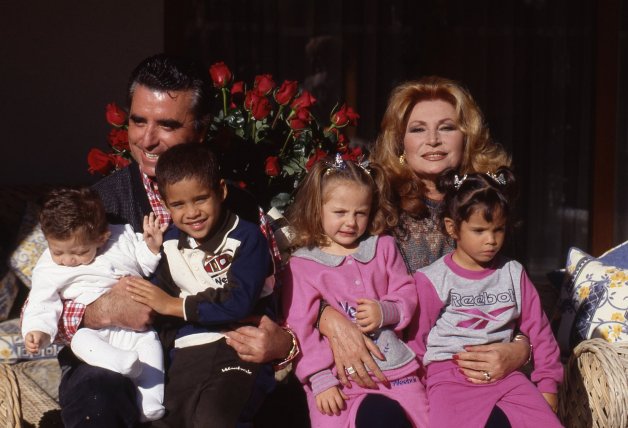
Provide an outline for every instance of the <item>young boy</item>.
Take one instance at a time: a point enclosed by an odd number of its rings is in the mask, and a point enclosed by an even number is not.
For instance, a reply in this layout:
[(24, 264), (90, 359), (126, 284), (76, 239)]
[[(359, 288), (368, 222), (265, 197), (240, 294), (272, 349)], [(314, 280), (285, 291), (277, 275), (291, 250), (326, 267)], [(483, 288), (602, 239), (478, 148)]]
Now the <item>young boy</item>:
[(243, 220), (222, 205), (227, 193), (225, 182), (220, 177), (216, 158), (206, 146), (199, 144), (183, 144), (171, 148), (160, 156), (156, 169), (156, 177), (164, 204), (170, 213), (175, 226), (165, 236), (164, 247), (167, 263), (162, 262), (156, 276), (157, 288), (146, 281), (130, 280), (128, 289), (137, 301), (146, 304), (161, 314), (169, 316), (161, 319), (160, 338), (171, 359), (165, 390), (165, 404), (168, 415), (155, 426), (196, 426), (198, 422), (219, 427), (235, 426), (250, 394), (260, 365), (242, 361), (231, 347), (227, 345), (223, 333), (228, 324), (238, 321), (263, 310), (264, 300), (259, 300), (270, 293), (264, 286), (267, 278), (272, 278), (273, 272), (271, 257), (266, 240), (258, 226)]
[[(102, 202), (95, 191), (87, 188), (73, 189), (66, 188), (52, 191), (46, 196), (40, 215), (40, 223), (49, 247), (42, 255), (33, 271), (32, 288), (23, 314), (22, 329), (27, 352), (36, 353), (56, 336), (58, 323), (62, 310), (62, 299), (72, 299), (87, 306), (105, 293), (124, 275), (147, 276), (154, 272), (160, 260), (160, 251), (165, 227), (161, 228), (153, 214), (144, 218), (144, 235), (134, 233), (129, 225), (108, 225)], [(73, 337), (70, 345), (77, 357), (92, 365), (118, 372), (132, 379), (139, 391), (138, 401), (145, 421), (157, 419), (164, 415), (163, 396), (163, 360), (160, 343), (155, 331), (137, 332), (116, 328), (104, 328), (98, 331), (82, 327)]]

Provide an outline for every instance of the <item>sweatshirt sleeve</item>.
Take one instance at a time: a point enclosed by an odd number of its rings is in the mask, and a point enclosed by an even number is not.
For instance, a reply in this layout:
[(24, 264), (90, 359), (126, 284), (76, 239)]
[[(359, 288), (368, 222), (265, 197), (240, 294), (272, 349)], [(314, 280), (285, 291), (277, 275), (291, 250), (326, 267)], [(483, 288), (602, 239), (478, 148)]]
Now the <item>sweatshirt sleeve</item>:
[(247, 234), (235, 252), (227, 276), (227, 282), (223, 288), (209, 288), (195, 295), (187, 296), (184, 302), (184, 318), (188, 321), (195, 322), (206, 326), (233, 322), (250, 315), (259, 297), (267, 277), (272, 274), (272, 262), (267, 241), (257, 228), (254, 233)]
[[(41, 331), (49, 335), (53, 342), (57, 334), (58, 322), (63, 310), (63, 304), (58, 293), (57, 285), (54, 281), (55, 276), (53, 270), (54, 266), (48, 249), (47, 248), (38, 261), (33, 271), (32, 286), (25, 308), (22, 315), (22, 331), (23, 335), (31, 331)], [(49, 265), (52, 269), (47, 269)]]
[(378, 256), (383, 257), (388, 278), (387, 292), (380, 297), (381, 306), (384, 320), (383, 325), (391, 325), (397, 331), (404, 329), (410, 322), (416, 311), (417, 305), (417, 294), (415, 284), (411, 275), (407, 271), (404, 261), (395, 244), (393, 238), (387, 236), (379, 238), (378, 249)]
[(524, 270), (521, 277), (522, 312), (519, 321), (519, 330), (529, 338), (532, 348), (534, 369), (531, 375), (532, 382), (536, 385), (540, 392), (557, 393), (558, 384), (563, 380), (563, 368), (560, 362), (560, 355), (558, 346), (552, 332), (547, 318), (543, 311), (537, 291)]
[[(295, 374), (302, 383), (312, 382), (312, 387), (319, 389), (317, 381), (324, 385), (334, 386), (330, 381), (332, 374), (328, 369), (333, 366), (333, 355), (326, 338), (319, 333), (315, 326), (320, 305), (321, 293), (316, 288), (314, 282), (315, 275), (307, 267), (309, 263), (293, 257), (282, 274), (282, 304), (287, 323), (298, 339), (301, 352), (296, 361)], [(319, 372), (323, 372), (317, 377), (313, 376)]]

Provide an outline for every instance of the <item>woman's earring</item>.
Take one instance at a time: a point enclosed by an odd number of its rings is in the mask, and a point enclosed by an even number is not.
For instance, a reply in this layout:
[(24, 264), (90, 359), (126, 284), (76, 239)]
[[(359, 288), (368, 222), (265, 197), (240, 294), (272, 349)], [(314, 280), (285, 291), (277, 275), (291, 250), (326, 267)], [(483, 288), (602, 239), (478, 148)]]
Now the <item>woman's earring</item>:
[(400, 165), (404, 165), (406, 162), (406, 157), (405, 153), (402, 153), (399, 157), (399, 163)]

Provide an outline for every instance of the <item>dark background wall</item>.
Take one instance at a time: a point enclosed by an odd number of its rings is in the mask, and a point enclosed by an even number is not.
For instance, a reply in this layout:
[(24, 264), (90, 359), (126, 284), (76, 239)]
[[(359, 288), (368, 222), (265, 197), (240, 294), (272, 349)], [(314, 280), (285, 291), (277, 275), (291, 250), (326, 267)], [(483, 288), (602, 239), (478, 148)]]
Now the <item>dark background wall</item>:
[(0, 123), (2, 139), (3, 164), (0, 170), (0, 184), (5, 185), (49, 183), (53, 184), (84, 183), (94, 179), (87, 172), (86, 156), (91, 145), (105, 148), (108, 128), (105, 118), (105, 105), (113, 100), (124, 106), (126, 82), (130, 71), (144, 57), (163, 50), (164, 16), (162, 0), (115, 0), (104, 2), (96, 1), (64, 0), (56, 2), (35, 0), (24, 2), (3, 1), (0, 7)]
[(483, 110), (494, 137), (512, 153), (522, 192), (520, 212), (524, 224), (514, 239), (515, 255), (538, 277), (563, 264), (568, 246), (578, 246), (595, 254), (628, 238), (628, 204), (624, 163), (628, 160), (627, 92), (628, 8), (626, 0), (438, 0), (434, 1), (400, 0), (280, 0), (94, 1), (61, 1), (53, 4), (42, 1), (3, 4), (0, 11), (1, 44), (0, 107), (5, 165), (0, 171), (0, 184), (93, 182), (86, 170), (85, 156), (91, 146), (105, 147), (108, 128), (103, 116), (106, 102), (125, 104), (124, 90), (129, 72), (139, 60), (160, 50), (196, 57), (207, 65), (224, 60), (240, 80), (250, 81), (258, 73), (272, 73), (277, 80), (297, 79), (314, 92), (320, 102), (319, 118), (340, 99), (356, 107), (362, 117), (353, 139), (368, 145), (375, 138), (390, 89), (401, 81), (435, 73), (458, 80), (469, 88)]

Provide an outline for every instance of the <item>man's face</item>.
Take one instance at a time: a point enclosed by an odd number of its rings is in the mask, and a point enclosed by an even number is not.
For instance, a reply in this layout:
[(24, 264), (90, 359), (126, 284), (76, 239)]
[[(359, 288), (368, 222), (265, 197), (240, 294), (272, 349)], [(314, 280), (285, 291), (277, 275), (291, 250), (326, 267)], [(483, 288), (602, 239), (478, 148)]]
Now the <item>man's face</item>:
[(131, 154), (138, 163), (141, 171), (151, 177), (155, 176), (155, 167), (159, 156), (169, 148), (178, 144), (201, 141), (204, 134), (195, 130), (193, 109), (194, 96), (192, 91), (159, 91), (150, 89), (142, 85), (138, 85), (135, 89), (131, 103), (129, 117), (129, 128), (128, 132)]

